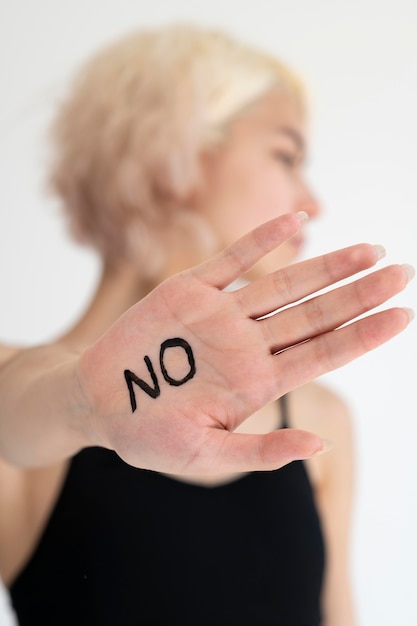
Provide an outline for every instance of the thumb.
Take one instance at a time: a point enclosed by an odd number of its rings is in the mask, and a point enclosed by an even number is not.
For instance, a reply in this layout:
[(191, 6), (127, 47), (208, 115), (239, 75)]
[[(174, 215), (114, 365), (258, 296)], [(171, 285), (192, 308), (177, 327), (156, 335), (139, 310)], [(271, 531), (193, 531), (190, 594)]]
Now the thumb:
[(244, 472), (277, 469), (293, 461), (306, 459), (326, 451), (331, 447), (329, 443), (313, 433), (296, 429), (283, 429), (262, 435), (254, 435), (224, 432), (217, 432), (223, 440), (220, 444), (219, 451), (215, 460), (216, 472)]

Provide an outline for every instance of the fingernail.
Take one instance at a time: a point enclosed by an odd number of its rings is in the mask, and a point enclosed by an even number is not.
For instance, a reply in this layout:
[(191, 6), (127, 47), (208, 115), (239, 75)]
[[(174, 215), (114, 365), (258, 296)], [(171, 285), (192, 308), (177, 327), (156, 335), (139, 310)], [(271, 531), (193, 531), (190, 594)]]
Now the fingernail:
[(324, 454), (329, 451), (334, 447), (334, 445), (333, 441), (324, 438), (323, 440), (322, 438), (322, 449), (317, 452), (313, 455), (315, 457)]
[(402, 266), (406, 273), (408, 280), (408, 282), (412, 280), (413, 279), (415, 275), (415, 271), (414, 267), (408, 264), (403, 264)]
[(408, 315), (409, 321), (410, 322), (414, 319), (415, 315), (415, 313), (413, 309), (406, 307), (403, 308), (403, 309), (406, 313)]
[(378, 260), (379, 260), (385, 257), (386, 255), (386, 249), (381, 245), (377, 244), (373, 246), (376, 251)]
[(307, 212), (303, 211), (298, 211), (297, 214), (299, 216), (302, 223), (306, 222), (309, 218), (309, 216)]

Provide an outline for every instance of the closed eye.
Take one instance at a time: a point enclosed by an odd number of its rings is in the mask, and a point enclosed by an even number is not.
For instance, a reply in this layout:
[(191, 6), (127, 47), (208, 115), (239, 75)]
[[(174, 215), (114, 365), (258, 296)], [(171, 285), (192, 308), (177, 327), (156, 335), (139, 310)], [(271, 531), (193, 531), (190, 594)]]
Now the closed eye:
[(286, 167), (293, 168), (298, 165), (300, 160), (297, 155), (283, 150), (279, 150), (274, 152), (274, 158), (285, 165)]

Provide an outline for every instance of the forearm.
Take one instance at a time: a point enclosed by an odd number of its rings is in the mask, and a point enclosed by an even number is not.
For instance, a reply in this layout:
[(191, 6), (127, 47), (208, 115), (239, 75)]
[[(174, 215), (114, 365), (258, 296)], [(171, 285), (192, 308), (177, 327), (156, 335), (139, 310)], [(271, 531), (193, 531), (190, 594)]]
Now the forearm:
[(92, 443), (88, 433), (88, 419), (89, 411), (87, 398), (82, 389), (77, 373), (78, 356), (59, 344), (43, 346), (19, 351), (14, 357), (5, 362), (0, 371), (0, 455), (10, 463), (24, 467), (30, 467), (46, 465), (63, 459)]

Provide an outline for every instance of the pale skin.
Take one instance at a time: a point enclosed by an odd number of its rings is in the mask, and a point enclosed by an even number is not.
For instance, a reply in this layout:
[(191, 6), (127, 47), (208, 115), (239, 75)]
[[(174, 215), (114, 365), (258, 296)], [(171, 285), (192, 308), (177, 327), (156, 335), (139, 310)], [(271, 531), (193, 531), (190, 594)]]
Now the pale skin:
[[(279, 93), (272, 93), (257, 103), (232, 125), (225, 144), (220, 150), (203, 157), (204, 179), (202, 191), (195, 202), (197, 210), (209, 215), (225, 244), (254, 226), (261, 217), (267, 219), (275, 215), (278, 207), (281, 212), (305, 209), (311, 219), (320, 214), (320, 207), (302, 175), (307, 143), (302, 112), (293, 100)], [(354, 473), (352, 422), (348, 408), (343, 401), (328, 389), (315, 383), (294, 390), (289, 399), (291, 426), (315, 432), (333, 443), (334, 449), (326, 455), (308, 459), (306, 465), (314, 490), (322, 521), (327, 553), (326, 572), (322, 603), (325, 624), (355, 625), (355, 617), (349, 578), (349, 535)], [(295, 260), (304, 239), (299, 235), (264, 259), (250, 273), (251, 278), (271, 270), (274, 264), (285, 265)], [(278, 427), (280, 418), (275, 404), (265, 407), (239, 427), (246, 432), (270, 432)], [(216, 477), (216, 482), (233, 478), (229, 477)], [(204, 480), (196, 476), (197, 483)], [(211, 476), (206, 481), (215, 482)], [(256, 212), (249, 208), (257, 206)]]
[[(276, 271), (277, 267), (290, 263), (298, 251), (302, 218), (296, 211), (307, 211), (312, 218), (319, 209), (301, 176), (299, 151), (290, 170), (279, 159), (275, 160), (277, 182), (256, 179), (264, 197), (248, 194), (232, 200), (228, 187), (233, 188), (233, 177), (230, 173), (222, 184), (212, 184), (223, 159), (222, 172), (233, 172), (235, 153), (226, 142), (218, 155), (203, 155), (203, 185), (190, 197), (190, 208), (203, 214), (218, 236), (219, 249), (264, 221), (284, 213), (193, 270), (185, 269), (201, 259), (188, 259), (185, 246), (176, 246), (158, 282), (181, 270), (143, 299), (136, 269), (126, 264), (105, 268), (97, 293), (83, 320), (59, 342), (30, 351), (1, 348), (0, 404), (1, 434), (0, 508), (11, 513), (0, 518), (0, 572), (9, 584), (28, 559), (50, 513), (65, 476), (69, 456), (88, 445), (101, 445), (116, 450), (123, 459), (134, 465), (183, 476), (185, 480), (220, 481), (231, 480), (242, 471), (274, 469), (296, 459), (307, 459), (324, 525), (329, 553), (324, 601), (325, 624), (354, 624), (347, 579), (348, 520), (351, 496), (352, 452), (350, 419), (345, 405), (332, 393), (309, 381), (346, 363), (383, 343), (405, 328), (410, 320), (407, 311), (398, 308), (381, 312), (339, 330), (334, 329), (386, 301), (406, 286), (410, 272), (402, 266), (389, 266), (353, 283), (263, 320), (255, 319), (363, 270), (374, 267), (381, 250), (367, 243)], [(137, 390), (138, 409), (133, 414), (122, 372), (128, 367), (145, 378), (144, 354), (157, 363), (160, 344), (169, 337), (183, 337), (191, 346), (196, 359), (196, 376), (180, 387), (161, 385), (161, 394), (156, 400)], [(258, 153), (254, 149), (246, 152), (259, 161), (252, 180), (269, 172), (261, 154), (294, 150), (297, 142), (275, 129), (285, 126), (304, 136), (299, 113), (288, 106), (288, 118), (274, 120), (273, 140), (268, 131)], [(249, 141), (257, 126), (267, 127), (267, 112), (287, 110), (267, 101), (231, 129), (230, 140)], [(290, 412), (293, 429), (278, 431), (279, 417), (271, 401), (294, 389), (290, 396)], [(221, 289), (243, 275), (253, 282), (228, 294)], [(221, 219), (223, 202), (238, 213), (241, 202), (241, 219)], [(246, 222), (245, 197), (248, 205), (258, 207), (255, 222)], [(322, 456), (323, 438), (333, 441), (333, 450)], [(184, 366), (174, 351), (169, 370)], [(305, 340), (310, 340), (278, 355), (272, 353)], [(190, 293), (199, 306), (190, 308)]]

